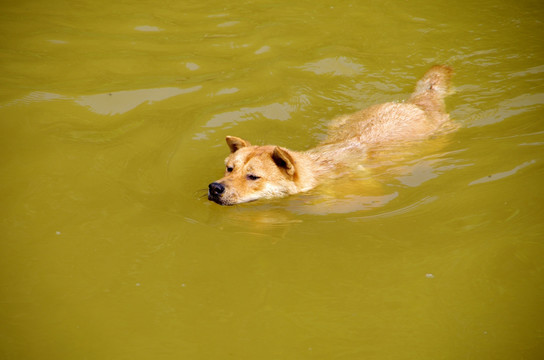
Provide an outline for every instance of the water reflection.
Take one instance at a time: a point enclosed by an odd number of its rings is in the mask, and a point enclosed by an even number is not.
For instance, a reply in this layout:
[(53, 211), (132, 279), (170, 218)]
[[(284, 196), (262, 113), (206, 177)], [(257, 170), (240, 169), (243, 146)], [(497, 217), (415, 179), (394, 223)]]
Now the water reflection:
[(49, 92), (37, 91), (31, 93), (19, 99), (8, 102), (0, 107), (5, 107), (20, 104), (28, 104), (38, 102), (61, 100), (71, 100), (95, 113), (102, 115), (116, 115), (125, 113), (145, 103), (151, 103), (164, 100), (178, 95), (192, 93), (200, 90), (203, 86), (200, 85), (188, 88), (169, 87), (161, 88), (141, 89), (111, 92), (91, 95), (86, 95), (74, 97)]
[(505, 178), (509, 176), (511, 176), (515, 174), (520, 170), (529, 166), (536, 163), (536, 160), (531, 160), (526, 162), (525, 162), (518, 166), (508, 171), (497, 173), (491, 174), (482, 178), (473, 181), (468, 184), (472, 185), (479, 184), (494, 181)]
[(355, 61), (346, 57), (336, 57), (332, 58), (328, 58), (308, 63), (299, 68), (306, 71), (310, 71), (318, 75), (328, 74), (338, 76), (355, 76), (363, 73), (364, 69), (364, 66), (355, 62)]
[(112, 92), (108, 93), (84, 96), (81, 96), (75, 99), (76, 103), (86, 107), (96, 113), (103, 115), (113, 115), (125, 113), (144, 103), (150, 103), (163, 100), (182, 94), (191, 93), (199, 90), (203, 87), (201, 85), (185, 89), (173, 87), (150, 89), (140, 89), (136, 90)]

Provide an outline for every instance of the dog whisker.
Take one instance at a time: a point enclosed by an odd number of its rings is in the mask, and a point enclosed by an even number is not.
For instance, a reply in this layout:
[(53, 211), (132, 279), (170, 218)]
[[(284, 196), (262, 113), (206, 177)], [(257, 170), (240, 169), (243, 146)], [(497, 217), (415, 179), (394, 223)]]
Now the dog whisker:
[(208, 190), (206, 189), (197, 189), (193, 194), (193, 196), (200, 199), (205, 198), (207, 198), (208, 194)]

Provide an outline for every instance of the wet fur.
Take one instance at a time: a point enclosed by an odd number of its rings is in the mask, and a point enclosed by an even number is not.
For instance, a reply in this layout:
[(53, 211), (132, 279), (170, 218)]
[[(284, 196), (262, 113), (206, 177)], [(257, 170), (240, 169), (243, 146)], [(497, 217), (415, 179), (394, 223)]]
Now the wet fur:
[(331, 122), (327, 139), (314, 148), (303, 152), (294, 151), (274, 145), (254, 146), (247, 141), (237, 137), (227, 136), (226, 141), (231, 152), (225, 161), (226, 168), (224, 177), (209, 185), (208, 199), (222, 205), (231, 205), (266, 198), (275, 198), (310, 190), (326, 179), (337, 176), (357, 164), (362, 164), (378, 146), (426, 139), (438, 133), (450, 131), (455, 127), (445, 110), (444, 97), (448, 95), (452, 69), (444, 65), (438, 65), (433, 67), (417, 82), (415, 90), (409, 99), (402, 103), (387, 103), (375, 105), (350, 115), (341, 116)]

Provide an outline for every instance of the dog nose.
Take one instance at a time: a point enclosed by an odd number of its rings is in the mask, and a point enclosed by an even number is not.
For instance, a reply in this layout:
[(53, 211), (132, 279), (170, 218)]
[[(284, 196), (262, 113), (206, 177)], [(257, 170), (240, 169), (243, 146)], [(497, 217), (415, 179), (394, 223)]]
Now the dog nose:
[(214, 182), (209, 185), (209, 190), (210, 194), (215, 195), (220, 195), (224, 192), (225, 188), (224, 185), (221, 184), (216, 182)]

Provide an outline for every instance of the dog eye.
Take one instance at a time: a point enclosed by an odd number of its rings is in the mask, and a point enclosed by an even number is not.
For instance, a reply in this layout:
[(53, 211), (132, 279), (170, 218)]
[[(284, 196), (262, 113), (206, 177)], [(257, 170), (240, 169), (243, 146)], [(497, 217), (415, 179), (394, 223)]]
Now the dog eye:
[(260, 177), (255, 175), (249, 174), (248, 176), (247, 174), (247, 179), (252, 180), (256, 180), (260, 178)]
[(233, 171), (233, 167), (231, 167), (227, 166), (226, 168), (227, 172), (232, 172)]

